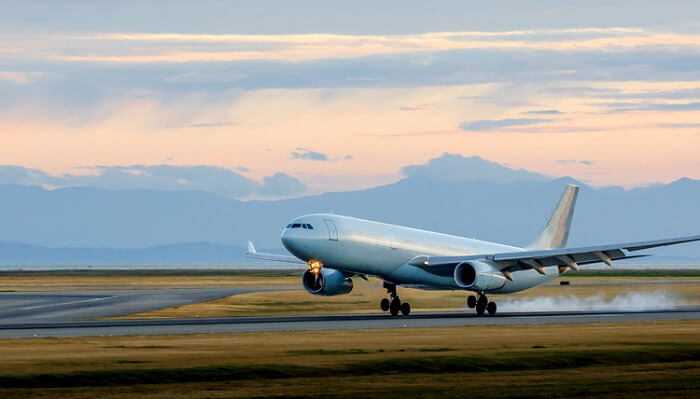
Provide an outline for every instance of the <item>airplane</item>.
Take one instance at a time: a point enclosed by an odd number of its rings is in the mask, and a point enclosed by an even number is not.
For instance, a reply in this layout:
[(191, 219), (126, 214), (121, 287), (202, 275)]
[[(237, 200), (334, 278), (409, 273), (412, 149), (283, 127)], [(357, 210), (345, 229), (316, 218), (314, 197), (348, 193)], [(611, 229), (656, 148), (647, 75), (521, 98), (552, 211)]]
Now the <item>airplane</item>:
[(568, 248), (566, 246), (579, 189), (577, 185), (567, 185), (560, 199), (536, 240), (524, 248), (333, 214), (309, 214), (293, 219), (281, 232), (282, 245), (294, 256), (258, 253), (252, 242), (248, 242), (247, 256), (258, 259), (306, 264), (308, 268), (302, 275), (302, 285), (311, 294), (326, 296), (348, 294), (353, 288), (353, 277), (357, 276), (367, 280), (369, 275), (381, 278), (389, 296), (380, 300), (380, 309), (393, 315), (410, 315), (410, 303), (400, 301), (396, 286), (433, 290), (460, 290), (472, 292), (467, 301), (468, 308), (474, 308), (478, 316), (496, 315), (497, 303), (488, 300), (487, 294), (508, 294), (528, 289), (549, 281), (571, 269), (578, 272), (579, 266), (602, 262), (612, 267), (612, 261), (648, 256), (629, 254), (639, 250), (700, 240), (700, 235), (658, 240)]

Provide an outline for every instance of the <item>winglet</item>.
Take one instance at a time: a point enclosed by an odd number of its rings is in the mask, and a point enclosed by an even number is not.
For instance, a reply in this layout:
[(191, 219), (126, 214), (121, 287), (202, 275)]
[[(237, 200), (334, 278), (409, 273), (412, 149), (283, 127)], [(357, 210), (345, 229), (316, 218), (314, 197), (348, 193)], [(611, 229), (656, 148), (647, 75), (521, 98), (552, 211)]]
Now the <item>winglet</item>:
[(247, 244), (247, 249), (246, 254), (256, 254), (257, 252), (254, 245), (252, 241), (249, 240)]
[(569, 184), (565, 189), (559, 201), (553, 211), (552, 214), (542, 230), (539, 236), (528, 248), (533, 249), (559, 249), (565, 247), (568, 239), (572, 219), (579, 188), (579, 186)]

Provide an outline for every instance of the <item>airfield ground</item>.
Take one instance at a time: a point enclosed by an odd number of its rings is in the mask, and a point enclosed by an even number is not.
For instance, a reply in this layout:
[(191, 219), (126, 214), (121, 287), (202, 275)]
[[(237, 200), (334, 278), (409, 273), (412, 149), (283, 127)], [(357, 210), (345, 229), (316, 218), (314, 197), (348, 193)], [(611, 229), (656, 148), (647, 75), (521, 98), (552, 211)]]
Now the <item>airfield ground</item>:
[(646, 323), (508, 326), (477, 326), (450, 328), (220, 334), (0, 340), (0, 397), (101, 397), (118, 398), (138, 396), (177, 398), (204, 397), (299, 397), (316, 395), (331, 397), (456, 397), (468, 394), (480, 397), (521, 397), (544, 396), (588, 397), (594, 394), (605, 397), (694, 397), (700, 390), (700, 321)]
[[(166, 398), (303, 397), (312, 396), (357, 398), (415, 397), (436, 398), (473, 396), (482, 398), (575, 397), (697, 397), (700, 393), (700, 319), (668, 322), (564, 324), (358, 330), (274, 332), (103, 337), (0, 339), (0, 398), (162, 397)], [(298, 277), (275, 274), (239, 275), (235, 273), (163, 272), (95, 272), (91, 273), (0, 273), (0, 290), (99, 289), (209, 287), (252, 285), (298, 285)], [(376, 281), (361, 282), (351, 296), (332, 298), (313, 297), (301, 291), (245, 294), (215, 301), (143, 313), (143, 317), (183, 317), (193, 310), (219, 315), (351, 312), (359, 307), (372, 312), (383, 292)], [(545, 286), (525, 293), (536, 296), (565, 295), (572, 297), (599, 295), (606, 297), (635, 290), (642, 292), (662, 290), (693, 304), (699, 300), (700, 272), (592, 272), (566, 275), (572, 286)], [(403, 290), (402, 297), (423, 310), (464, 308), (464, 295)], [(582, 285), (586, 282), (609, 283), (642, 281), (642, 285)], [(655, 285), (658, 281), (682, 281), (690, 284)]]

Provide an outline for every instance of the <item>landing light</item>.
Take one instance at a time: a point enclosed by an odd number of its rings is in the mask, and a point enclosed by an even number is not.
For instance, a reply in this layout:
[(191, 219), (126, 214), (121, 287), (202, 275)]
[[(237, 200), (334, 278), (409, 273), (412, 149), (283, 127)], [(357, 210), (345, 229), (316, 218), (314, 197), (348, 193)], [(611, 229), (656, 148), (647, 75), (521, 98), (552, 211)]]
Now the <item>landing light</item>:
[(308, 267), (310, 272), (314, 274), (319, 274), (322, 268), (322, 263), (318, 260), (313, 259), (313, 260), (308, 261)]

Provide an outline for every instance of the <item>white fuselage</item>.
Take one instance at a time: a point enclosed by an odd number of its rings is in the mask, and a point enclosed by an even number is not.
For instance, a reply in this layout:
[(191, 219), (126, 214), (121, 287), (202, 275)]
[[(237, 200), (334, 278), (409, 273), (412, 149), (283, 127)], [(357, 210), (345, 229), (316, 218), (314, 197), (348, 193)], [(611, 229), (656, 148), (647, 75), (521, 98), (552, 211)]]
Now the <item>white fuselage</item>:
[[(526, 249), (517, 247), (428, 231), (331, 214), (310, 214), (295, 219), (282, 231), (281, 239), (284, 246), (295, 256), (305, 261), (318, 260), (326, 267), (335, 269), (351, 274), (363, 274), (374, 275), (392, 283), (426, 289), (450, 290), (465, 289), (457, 285), (452, 275), (440, 275), (429, 272), (422, 268), (407, 263), (419, 256), (457, 256), (486, 255), (502, 252), (518, 252)], [(555, 266), (546, 268), (544, 276), (533, 269), (516, 271), (512, 274), (518, 277), (507, 281), (503, 287), (489, 292), (498, 293), (508, 293), (523, 290), (550, 280), (558, 276), (558, 270)], [(311, 225), (313, 229), (303, 226)]]

